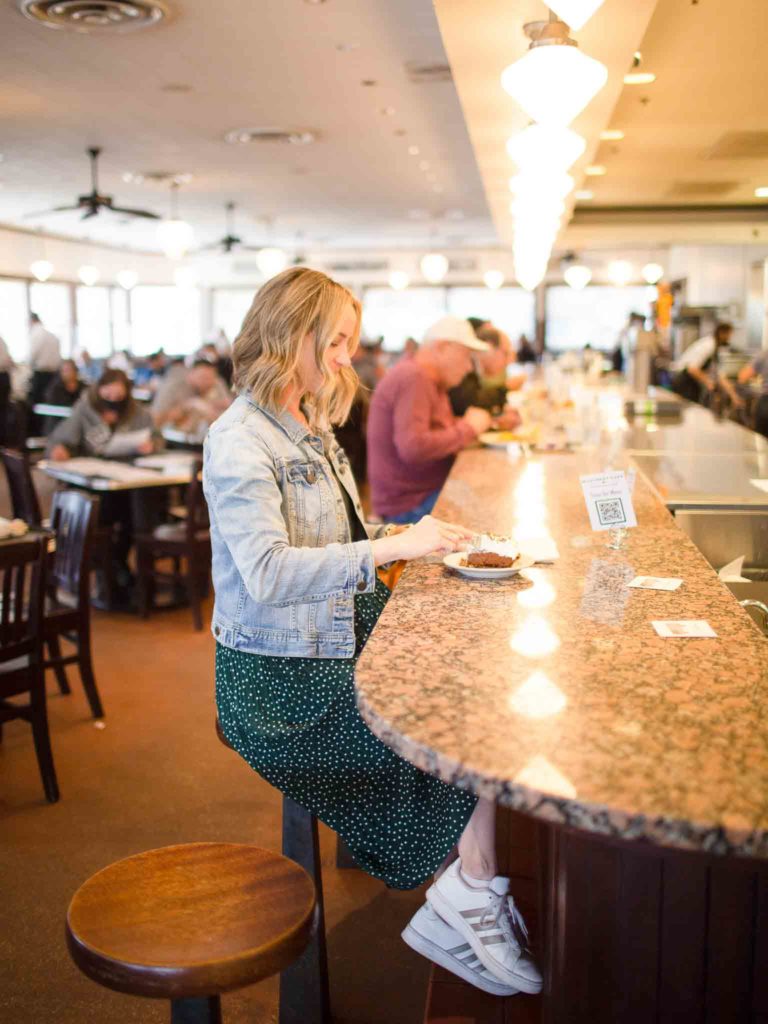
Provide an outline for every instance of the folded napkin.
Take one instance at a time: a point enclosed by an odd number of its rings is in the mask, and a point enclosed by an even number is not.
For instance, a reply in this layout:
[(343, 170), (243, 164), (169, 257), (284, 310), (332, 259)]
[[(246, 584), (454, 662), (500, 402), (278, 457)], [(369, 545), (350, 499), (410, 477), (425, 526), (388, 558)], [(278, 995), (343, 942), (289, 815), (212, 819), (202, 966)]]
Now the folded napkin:
[(536, 563), (554, 563), (559, 557), (559, 551), (556, 544), (552, 538), (547, 537), (521, 541), (520, 543), (525, 552), (535, 559)]

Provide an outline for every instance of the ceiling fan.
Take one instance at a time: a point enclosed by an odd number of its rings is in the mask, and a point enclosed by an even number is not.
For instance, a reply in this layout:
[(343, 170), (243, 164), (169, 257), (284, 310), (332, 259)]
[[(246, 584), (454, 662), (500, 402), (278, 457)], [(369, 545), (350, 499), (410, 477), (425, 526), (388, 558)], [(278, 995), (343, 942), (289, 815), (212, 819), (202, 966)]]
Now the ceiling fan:
[(82, 220), (96, 216), (103, 210), (107, 210), (117, 214), (160, 220), (160, 216), (149, 211), (115, 206), (111, 196), (99, 194), (97, 179), (97, 166), (99, 156), (102, 150), (98, 147), (89, 147), (87, 151), (91, 164), (91, 181), (92, 189), (90, 193), (78, 197), (76, 204), (63, 206), (24, 215), (28, 218), (39, 217), (49, 214), (83, 210)]
[(235, 203), (230, 201), (225, 206), (225, 235), (217, 241), (202, 247), (197, 251), (202, 252), (218, 249), (225, 254), (229, 254), (234, 250), (259, 251), (261, 247), (253, 246), (249, 246), (243, 243), (242, 239), (235, 232), (234, 220), (235, 208)]

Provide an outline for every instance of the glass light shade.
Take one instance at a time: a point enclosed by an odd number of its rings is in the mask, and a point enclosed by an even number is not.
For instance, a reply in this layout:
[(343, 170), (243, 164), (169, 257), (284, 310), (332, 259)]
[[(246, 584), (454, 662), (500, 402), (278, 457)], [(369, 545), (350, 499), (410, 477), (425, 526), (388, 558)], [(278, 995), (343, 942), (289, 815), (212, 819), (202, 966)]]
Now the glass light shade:
[(604, 0), (552, 0), (551, 3), (547, 0), (548, 6), (563, 21), (571, 28), (576, 31), (580, 30), (603, 4)]
[(612, 283), (618, 286), (623, 286), (627, 285), (634, 275), (634, 268), (630, 262), (623, 260), (617, 260), (609, 263), (607, 270), (608, 276)]
[(50, 278), (53, 272), (54, 268), (53, 264), (49, 260), (40, 259), (32, 262), (29, 269), (38, 282), (45, 282)]
[(87, 286), (94, 286), (100, 277), (100, 272), (97, 267), (90, 265), (82, 265), (78, 271), (78, 276), (81, 282)]
[(177, 267), (174, 271), (174, 282), (177, 287), (182, 288), (193, 288), (199, 283), (199, 276), (197, 270), (193, 267), (187, 266)]
[(525, 129), (510, 138), (507, 143), (507, 152), (521, 171), (566, 171), (585, 153), (586, 143), (584, 138), (569, 128), (536, 124), (531, 124)]
[(606, 65), (584, 54), (575, 46), (563, 45), (534, 46), (524, 56), (504, 70), (501, 77), (502, 86), (518, 103), (530, 118), (540, 124), (566, 127), (576, 118), (606, 83), (608, 75)]
[(125, 290), (129, 291), (138, 284), (139, 276), (135, 270), (126, 269), (118, 272), (116, 276), (118, 282)]
[(506, 277), (502, 271), (493, 269), (485, 272), (483, 276), (483, 280), (487, 288), (494, 290), (500, 289), (503, 285)]
[(656, 76), (654, 73), (646, 72), (633, 72), (625, 75), (623, 80), (625, 85), (642, 85), (651, 84), (656, 81)]
[(176, 219), (163, 220), (157, 227), (157, 240), (165, 255), (170, 259), (181, 259), (194, 242), (194, 232), (190, 224), (185, 221)]
[(410, 283), (409, 275), (405, 272), (396, 270), (391, 272), (390, 272), (388, 280), (391, 288), (398, 291), (407, 289)]
[(663, 266), (657, 263), (652, 262), (645, 265), (642, 269), (642, 275), (644, 280), (650, 285), (655, 285), (661, 280), (664, 275), (664, 270)]
[(592, 272), (589, 267), (577, 264), (573, 264), (566, 269), (564, 273), (564, 277), (567, 284), (573, 289), (579, 291), (583, 289), (588, 285), (592, 278)]
[(546, 263), (537, 262), (525, 263), (516, 263), (515, 268), (515, 274), (519, 283), (525, 290), (530, 291), (535, 290), (545, 277), (547, 267)]
[(762, 186), (755, 189), (755, 194), (754, 192), (756, 198), (768, 198), (768, 187)]
[(270, 279), (283, 271), (288, 265), (288, 254), (285, 250), (275, 247), (266, 247), (259, 250), (256, 256), (256, 262), (259, 269), (265, 279)]
[(509, 188), (517, 197), (535, 200), (539, 198), (564, 200), (574, 188), (575, 182), (572, 176), (566, 173), (551, 174), (526, 171), (513, 176), (509, 180)]
[(431, 283), (436, 284), (441, 282), (445, 277), (449, 268), (449, 261), (443, 254), (437, 253), (428, 253), (422, 257), (420, 264), (421, 274)]

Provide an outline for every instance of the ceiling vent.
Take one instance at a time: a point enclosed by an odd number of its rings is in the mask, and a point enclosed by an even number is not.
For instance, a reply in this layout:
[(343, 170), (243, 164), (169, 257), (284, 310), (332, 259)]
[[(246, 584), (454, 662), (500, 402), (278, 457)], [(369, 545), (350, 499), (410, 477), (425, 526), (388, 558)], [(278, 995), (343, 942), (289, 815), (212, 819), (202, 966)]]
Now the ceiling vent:
[(452, 81), (452, 72), (449, 64), (444, 62), (436, 63), (407, 62), (405, 68), (409, 81), (415, 84), (442, 83)]
[(156, 0), (19, 0), (19, 9), (27, 18), (50, 28), (84, 33), (123, 32), (152, 27), (168, 17), (168, 7)]
[(193, 179), (193, 174), (186, 172), (156, 171), (127, 171), (122, 174), (122, 180), (127, 183), (134, 184), (142, 184), (146, 183), (161, 184), (175, 184), (180, 186), (190, 183)]
[(730, 181), (723, 182), (719, 181), (702, 182), (692, 181), (674, 182), (667, 193), (668, 197), (711, 199), (725, 197), (738, 188), (741, 183)]
[(295, 145), (305, 145), (315, 142), (317, 138), (317, 133), (307, 130), (286, 130), (274, 128), (256, 128), (252, 129), (238, 129), (227, 132), (224, 137), (226, 142), (234, 145), (260, 143), (287, 143)]
[(755, 160), (768, 158), (768, 131), (739, 131), (725, 133), (716, 143), (708, 155), (709, 159), (751, 159)]
[(329, 268), (332, 272), (339, 273), (372, 272), (377, 272), (389, 270), (389, 263), (385, 260), (350, 260), (339, 262), (329, 263)]

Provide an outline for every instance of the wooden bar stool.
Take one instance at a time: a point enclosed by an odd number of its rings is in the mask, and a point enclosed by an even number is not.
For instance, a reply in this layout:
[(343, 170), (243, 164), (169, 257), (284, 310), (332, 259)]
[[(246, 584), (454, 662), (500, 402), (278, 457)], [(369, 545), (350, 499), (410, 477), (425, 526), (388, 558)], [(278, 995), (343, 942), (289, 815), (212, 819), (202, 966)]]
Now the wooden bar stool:
[(220, 993), (248, 986), (289, 967), (306, 949), (317, 913), (313, 881), (299, 865), (284, 857), (251, 845), (220, 843), (192, 843), (153, 850), (118, 861), (92, 876), (76, 892), (67, 912), (66, 930), (68, 946), (75, 963), (88, 977), (104, 986), (127, 994), (171, 1000), (171, 1024), (221, 1024)]

